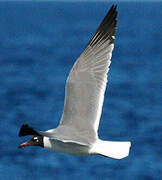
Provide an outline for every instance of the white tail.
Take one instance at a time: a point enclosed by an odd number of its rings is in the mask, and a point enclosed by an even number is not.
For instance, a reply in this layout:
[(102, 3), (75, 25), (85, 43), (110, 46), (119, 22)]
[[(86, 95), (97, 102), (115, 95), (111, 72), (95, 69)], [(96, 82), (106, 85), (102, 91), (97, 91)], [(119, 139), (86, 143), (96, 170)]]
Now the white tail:
[(92, 153), (97, 154), (98, 154), (112, 158), (119, 159), (121, 159), (128, 156), (129, 154), (129, 152), (131, 144), (130, 142), (122, 142), (112, 141), (108, 141), (98, 140), (94, 145), (92, 149)]

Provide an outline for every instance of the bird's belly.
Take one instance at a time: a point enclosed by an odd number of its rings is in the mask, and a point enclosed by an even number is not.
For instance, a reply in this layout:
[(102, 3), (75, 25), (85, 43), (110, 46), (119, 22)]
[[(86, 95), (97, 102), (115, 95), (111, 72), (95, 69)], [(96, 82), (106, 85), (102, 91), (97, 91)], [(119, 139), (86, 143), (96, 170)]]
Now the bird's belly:
[(58, 152), (71, 154), (84, 156), (89, 155), (90, 155), (90, 147), (85, 145), (81, 145), (76, 143), (68, 142), (64, 142), (52, 139), (48, 139), (49, 143), (48, 141), (48, 145), (47, 142), (45, 148), (46, 148), (52, 151)]

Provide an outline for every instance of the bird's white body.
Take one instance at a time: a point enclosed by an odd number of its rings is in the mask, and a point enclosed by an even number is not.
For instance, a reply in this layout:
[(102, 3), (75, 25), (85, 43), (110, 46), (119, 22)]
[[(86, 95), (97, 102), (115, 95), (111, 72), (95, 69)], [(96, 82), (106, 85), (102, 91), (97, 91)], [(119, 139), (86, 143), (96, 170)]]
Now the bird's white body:
[(46, 137), (44, 137), (44, 147), (52, 151), (64, 153), (78, 155), (84, 156), (92, 154), (91, 153), (91, 147), (86, 145), (83, 145), (71, 142), (65, 142), (67, 143), (57, 140)]
[(77, 155), (84, 156), (99, 154), (105, 156), (112, 158), (119, 159), (121, 159), (128, 156), (130, 147), (131, 146), (130, 142), (119, 142), (109, 141), (105, 141), (98, 139), (94, 144), (90, 145), (82, 145), (77, 143), (69, 142), (64, 142), (46, 137), (44, 137), (44, 147), (52, 151), (64, 153)]

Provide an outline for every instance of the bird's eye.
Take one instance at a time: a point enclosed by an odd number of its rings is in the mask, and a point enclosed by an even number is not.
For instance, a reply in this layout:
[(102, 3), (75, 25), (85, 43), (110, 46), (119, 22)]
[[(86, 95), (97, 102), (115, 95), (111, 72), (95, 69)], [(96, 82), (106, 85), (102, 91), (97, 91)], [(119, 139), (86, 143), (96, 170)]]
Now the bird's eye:
[(38, 137), (34, 137), (33, 140), (36, 142), (38, 142)]

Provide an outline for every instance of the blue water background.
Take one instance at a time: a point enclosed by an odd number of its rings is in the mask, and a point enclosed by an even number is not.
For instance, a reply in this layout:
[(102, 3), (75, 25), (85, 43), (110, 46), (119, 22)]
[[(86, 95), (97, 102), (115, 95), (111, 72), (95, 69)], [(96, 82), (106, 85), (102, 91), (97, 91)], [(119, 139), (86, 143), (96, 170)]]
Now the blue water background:
[(161, 91), (162, 85), (162, 33), (161, 29), (162, 25), (162, 3), (118, 3), (118, 27), (110, 72), (109, 73), (109, 82), (107, 87), (99, 131), (100, 138), (110, 140), (130, 140), (132, 145), (130, 156), (122, 160), (115, 160), (99, 156), (80, 157), (51, 152), (42, 148), (36, 147), (29, 147), (21, 150), (16, 147), (29, 137), (18, 138), (18, 134), (20, 126), (26, 123), (39, 130), (46, 130), (57, 126), (63, 110), (64, 98), (64, 88), (66, 79), (73, 64), (82, 51), (110, 7), (113, 3), (71, 3), (41, 2), (1, 2), (0, 5), (0, 139), (0, 180), (71, 180), (162, 180), (162, 107)]

